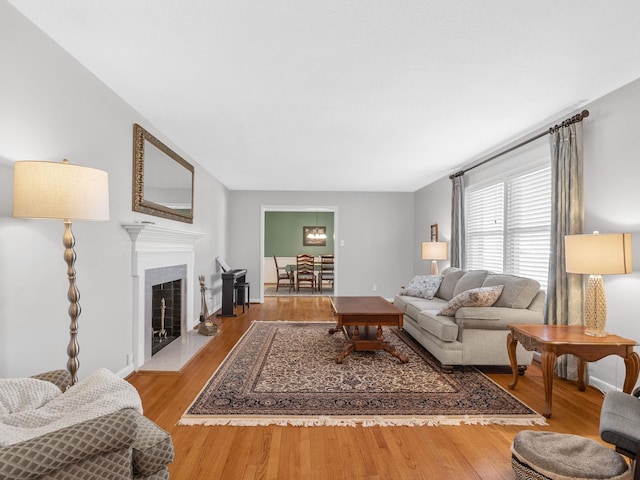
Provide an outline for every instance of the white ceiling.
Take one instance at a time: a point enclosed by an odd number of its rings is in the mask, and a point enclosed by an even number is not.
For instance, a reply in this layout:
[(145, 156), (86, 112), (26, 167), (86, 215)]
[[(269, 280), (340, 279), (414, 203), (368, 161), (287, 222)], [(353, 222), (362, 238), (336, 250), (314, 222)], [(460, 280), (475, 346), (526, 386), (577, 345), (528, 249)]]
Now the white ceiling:
[(92, 0), (8, 0), (154, 125), (150, 133), (165, 136), (232, 190), (414, 191), (520, 136), (580, 111), (582, 105), (640, 77), (640, 3), (636, 0), (542, 0), (530, 1), (498, 0)]

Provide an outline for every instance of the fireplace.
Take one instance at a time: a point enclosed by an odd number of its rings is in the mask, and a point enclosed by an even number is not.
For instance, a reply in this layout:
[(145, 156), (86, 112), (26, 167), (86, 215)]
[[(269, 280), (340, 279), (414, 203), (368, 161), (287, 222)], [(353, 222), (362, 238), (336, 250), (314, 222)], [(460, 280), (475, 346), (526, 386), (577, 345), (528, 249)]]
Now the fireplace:
[(155, 355), (162, 349), (181, 336), (182, 324), (182, 309), (183, 299), (182, 278), (164, 282), (152, 285), (151, 290), (151, 356)]
[[(123, 224), (132, 241), (133, 310), (133, 368), (137, 370), (152, 357), (153, 331), (158, 329), (153, 323), (152, 290), (153, 286), (180, 280), (179, 321), (180, 339), (185, 337), (184, 333), (197, 324), (199, 319), (194, 307), (195, 303), (199, 306), (199, 297), (194, 287), (196, 276), (194, 272), (195, 254), (194, 243), (205, 235), (201, 233), (171, 228), (148, 223)], [(174, 303), (173, 310), (177, 308)]]

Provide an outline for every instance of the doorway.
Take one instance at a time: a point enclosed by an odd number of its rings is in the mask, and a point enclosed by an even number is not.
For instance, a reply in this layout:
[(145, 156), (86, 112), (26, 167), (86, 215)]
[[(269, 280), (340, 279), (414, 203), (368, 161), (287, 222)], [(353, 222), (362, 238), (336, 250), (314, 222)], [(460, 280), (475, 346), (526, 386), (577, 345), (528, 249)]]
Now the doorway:
[[(315, 205), (303, 206), (261, 206), (260, 273), (260, 302), (264, 303), (265, 289), (265, 284), (275, 283), (275, 265), (272, 257), (275, 253), (279, 263), (295, 263), (295, 255), (302, 252), (317, 255), (325, 253), (333, 253), (335, 260), (335, 280), (333, 286), (333, 294), (336, 294), (338, 287), (338, 251), (334, 240), (338, 237), (338, 210), (337, 206)], [(303, 245), (303, 232), (305, 227), (325, 227), (327, 235), (327, 245), (311, 242), (307, 245)], [(281, 235), (283, 238), (279, 241), (273, 238), (272, 230), (269, 223), (276, 221), (283, 231), (275, 236)], [(284, 287), (285, 291), (288, 296), (288, 288)], [(282, 282), (279, 291), (283, 290)], [(291, 292), (292, 297), (297, 293)], [(290, 222), (286, 221), (289, 216)]]

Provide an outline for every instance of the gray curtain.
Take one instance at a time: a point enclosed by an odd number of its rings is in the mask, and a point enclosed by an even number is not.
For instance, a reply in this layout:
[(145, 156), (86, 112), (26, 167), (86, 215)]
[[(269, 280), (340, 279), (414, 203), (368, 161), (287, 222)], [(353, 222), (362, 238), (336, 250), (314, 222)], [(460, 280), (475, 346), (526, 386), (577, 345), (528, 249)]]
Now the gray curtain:
[(463, 172), (452, 178), (451, 224), (451, 254), (450, 265), (453, 267), (463, 268), (464, 264), (464, 250), (465, 246), (464, 225), (464, 191)]
[[(583, 295), (583, 279), (581, 275), (568, 275), (565, 270), (564, 235), (583, 233), (584, 223), (583, 178), (583, 136), (582, 123), (578, 122), (550, 131), (550, 140), (552, 175), (552, 203), (549, 274), (547, 300), (546, 323), (550, 325), (583, 325), (582, 303)], [(575, 358), (569, 355), (563, 355), (557, 359), (556, 372), (558, 376), (572, 380), (578, 379)]]

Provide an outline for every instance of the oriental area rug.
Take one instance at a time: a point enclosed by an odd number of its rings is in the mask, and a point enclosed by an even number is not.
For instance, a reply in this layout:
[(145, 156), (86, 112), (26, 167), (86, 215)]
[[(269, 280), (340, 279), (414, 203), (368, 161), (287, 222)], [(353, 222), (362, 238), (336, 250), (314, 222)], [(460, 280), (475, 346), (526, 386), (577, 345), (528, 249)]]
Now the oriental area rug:
[(462, 424), (546, 425), (545, 419), (473, 367), (456, 367), (452, 373), (444, 373), (436, 360), (404, 331), (393, 328), (384, 329), (384, 336), (398, 351), (407, 355), (410, 361), (404, 364), (386, 352), (352, 352), (341, 365), (336, 363), (336, 356), (344, 350), (346, 342), (342, 333), (328, 334), (331, 323), (317, 323), (274, 321), (269, 322), (255, 321), (228, 355), (179, 421), (180, 425), (227, 425), (248, 426), (271, 425), (318, 426), (322, 425), (343, 426), (455, 425)]

